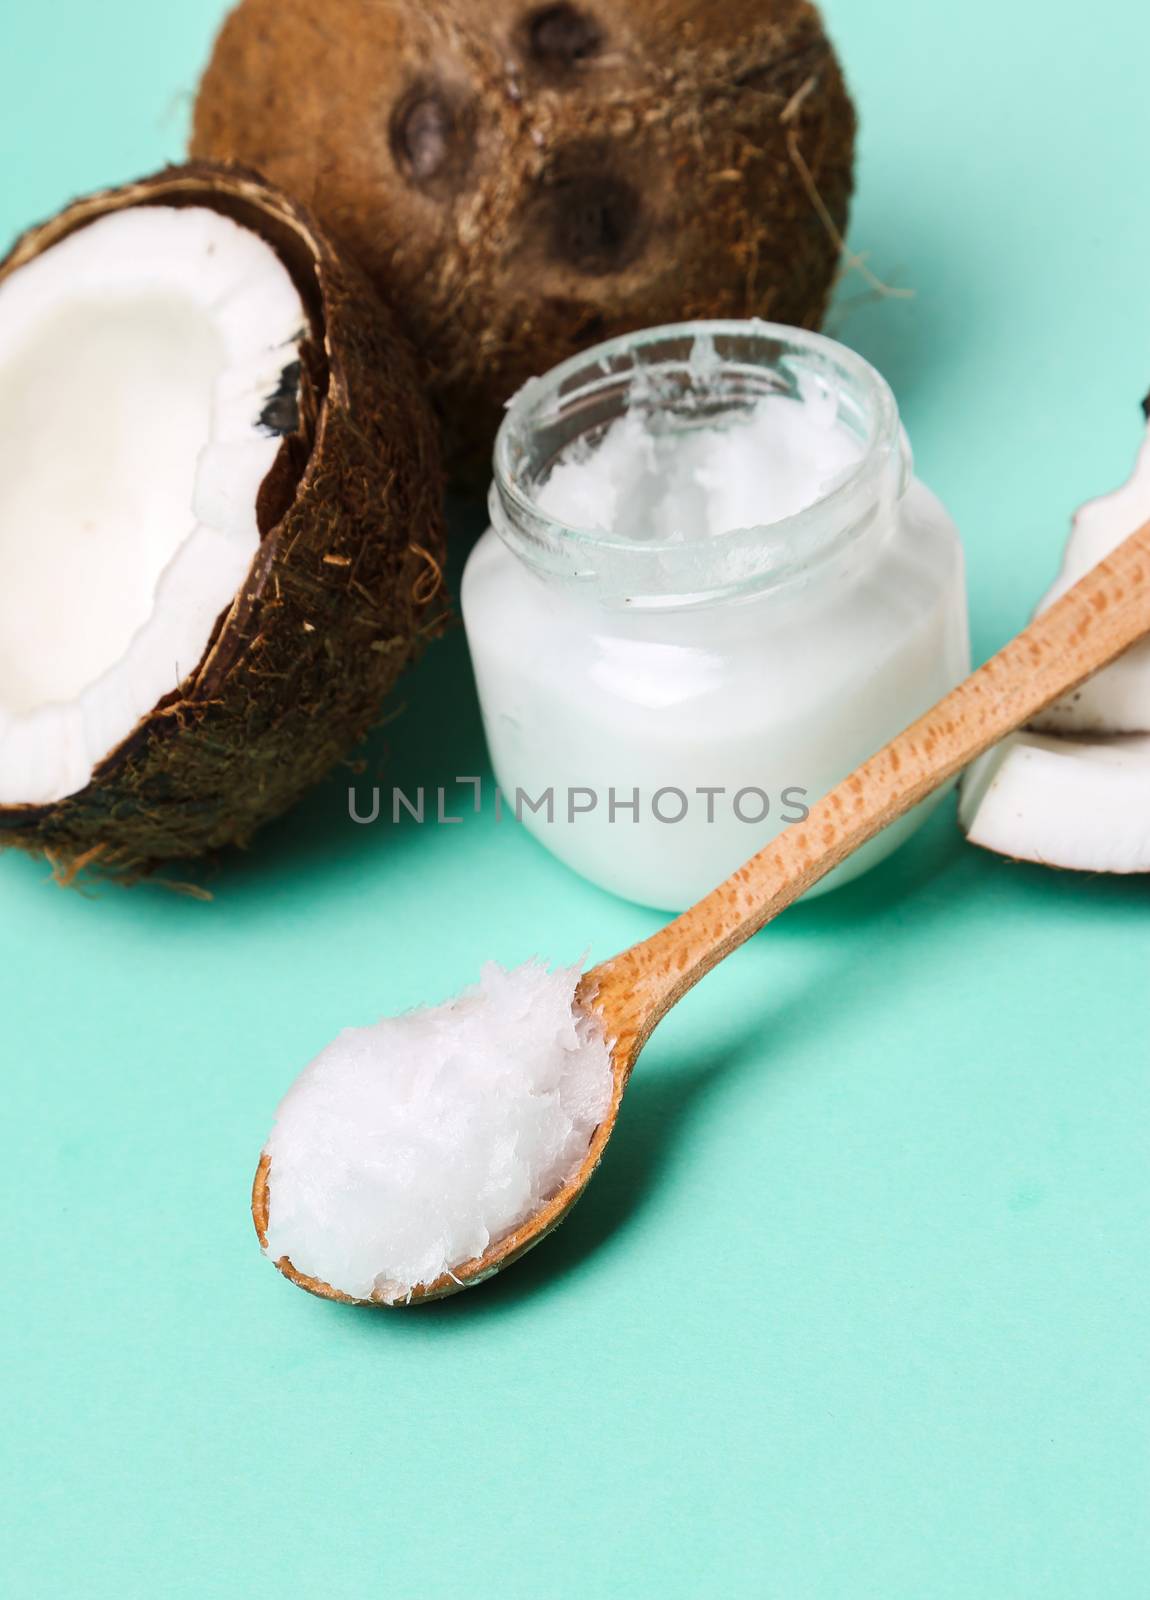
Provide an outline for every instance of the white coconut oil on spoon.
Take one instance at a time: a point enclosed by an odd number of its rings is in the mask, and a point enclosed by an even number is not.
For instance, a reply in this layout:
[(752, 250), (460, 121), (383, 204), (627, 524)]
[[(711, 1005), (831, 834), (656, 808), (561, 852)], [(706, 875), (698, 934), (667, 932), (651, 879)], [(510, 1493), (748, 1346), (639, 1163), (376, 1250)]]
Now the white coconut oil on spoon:
[(415, 1286), (442, 1280), (456, 1264), (477, 1258), (562, 1189), (581, 1163), (612, 1098), (610, 1055), (599, 1019), (573, 1005), (580, 968), (549, 970), (535, 961), (509, 972), (489, 962), (478, 985), (450, 1001), (341, 1033), (299, 1077), (280, 1106), (265, 1152), (275, 1172), (265, 1235), (267, 1255), (353, 1299), (395, 1303), (409, 1298)]

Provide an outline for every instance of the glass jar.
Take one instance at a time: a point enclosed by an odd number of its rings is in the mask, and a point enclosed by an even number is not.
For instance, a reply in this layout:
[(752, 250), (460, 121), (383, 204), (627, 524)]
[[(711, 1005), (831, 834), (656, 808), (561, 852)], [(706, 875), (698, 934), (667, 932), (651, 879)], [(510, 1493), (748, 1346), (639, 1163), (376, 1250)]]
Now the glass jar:
[[(555, 854), (594, 883), (644, 905), (678, 911), (708, 891), (969, 672), (969, 643), (962, 553), (956, 529), (940, 503), (915, 477), (892, 392), (861, 357), (821, 335), (759, 322), (701, 322), (645, 330), (598, 346), (528, 384), (512, 402), (496, 442), (489, 528), (469, 558), (463, 581), (463, 612), (503, 813), (513, 813)], [(559, 456), (577, 442), (590, 455), (612, 421), (639, 410), (647, 427), (672, 433), (709, 426), (774, 394), (805, 404), (831, 395), (837, 422), (857, 440), (858, 462), (802, 510), (779, 521), (691, 539), (654, 540), (643, 526), (603, 532), (558, 523), (539, 509), (537, 494)], [(890, 852), (924, 817), (921, 808), (866, 846), (819, 887), (852, 878)]]

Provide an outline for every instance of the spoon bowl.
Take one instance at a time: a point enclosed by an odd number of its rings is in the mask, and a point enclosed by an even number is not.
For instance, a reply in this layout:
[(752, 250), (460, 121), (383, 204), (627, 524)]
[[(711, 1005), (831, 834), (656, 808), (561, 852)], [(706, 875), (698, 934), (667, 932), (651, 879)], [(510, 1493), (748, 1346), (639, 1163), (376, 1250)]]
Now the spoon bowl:
[[(622, 1097), (639, 1054), (658, 1022), (698, 980), (862, 845), (960, 773), (972, 761), (1150, 633), (1150, 525), (1148, 521), (985, 664), (812, 807), (806, 820), (793, 824), (709, 894), (649, 938), (589, 970), (580, 982), (575, 1003), (598, 1016), (611, 1047), (612, 1099), (578, 1169), (557, 1193), (479, 1256), (413, 1288), (403, 1305), (434, 1300), (483, 1282), (519, 1258), (561, 1223), (592, 1177), (614, 1129)], [(265, 1153), (256, 1174), (251, 1207), (258, 1237), (266, 1249), (270, 1196), (270, 1161)], [(360, 1301), (296, 1270), (285, 1255), (275, 1265), (296, 1285), (325, 1299), (380, 1305), (383, 1299)]]
[[(630, 1069), (621, 1072), (617, 1055), (612, 1050), (611, 1063), (613, 1090), (608, 1112), (595, 1131), (583, 1161), (564, 1187), (511, 1233), (503, 1236), (480, 1256), (459, 1265), (429, 1283), (414, 1286), (409, 1297), (396, 1304), (407, 1305), (440, 1299), (481, 1283), (515, 1261), (559, 1225), (582, 1194), (600, 1160), (612, 1132)], [(363, 1300), (349, 1295), (316, 1278), (299, 1272), (286, 1256), (274, 1262), (280, 1272), (295, 1285), (321, 1298), (352, 1304), (387, 1305), (381, 1296)], [(252, 1216), (261, 1247), (266, 1248), (270, 1197), (269, 1186), (270, 1158), (264, 1153), (258, 1165), (252, 1191)]]

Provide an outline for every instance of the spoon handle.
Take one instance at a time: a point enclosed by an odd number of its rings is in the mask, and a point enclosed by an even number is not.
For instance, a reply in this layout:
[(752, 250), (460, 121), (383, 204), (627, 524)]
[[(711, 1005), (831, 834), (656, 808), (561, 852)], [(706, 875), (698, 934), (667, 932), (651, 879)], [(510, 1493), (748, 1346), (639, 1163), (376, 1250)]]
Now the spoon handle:
[(593, 969), (584, 980), (587, 998), (612, 1018), (618, 1060), (633, 1059), (659, 1018), (706, 973), (862, 845), (956, 775), (975, 758), (1150, 633), (1150, 526), (1147, 522), (972, 675), (812, 807), (806, 819), (790, 826), (718, 887), (647, 940)]

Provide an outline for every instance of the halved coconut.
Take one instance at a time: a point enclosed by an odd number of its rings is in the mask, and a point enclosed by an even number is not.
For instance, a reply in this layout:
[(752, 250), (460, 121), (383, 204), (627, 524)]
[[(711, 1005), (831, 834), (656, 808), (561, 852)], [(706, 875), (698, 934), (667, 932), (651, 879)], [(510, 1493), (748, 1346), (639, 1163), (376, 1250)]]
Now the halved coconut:
[[(1033, 728), (1016, 734), (975, 762), (963, 779), (959, 819), (971, 842), (1009, 857), (1064, 868), (1098, 872), (1137, 873), (1150, 871), (1150, 641), (1139, 644), (1035, 719)], [(1089, 502), (1076, 513), (1059, 577), (1037, 610), (1045, 610), (1150, 517), (1150, 432), (1130, 478), (1116, 493)]]
[(442, 542), (440, 473), (434, 423), (406, 347), (374, 292), (297, 207), (254, 175), (197, 164), (82, 200), (21, 239), (0, 269), (0, 842), (47, 853), (62, 866), (86, 860), (129, 871), (248, 839), (259, 824), (285, 809), (368, 729), (399, 672), (434, 625)]
[(970, 767), (963, 784), (959, 818), (971, 842), (1010, 857), (1068, 869), (1116, 873), (1150, 872), (1150, 734), (1076, 740), (1026, 731), (1003, 742)]

